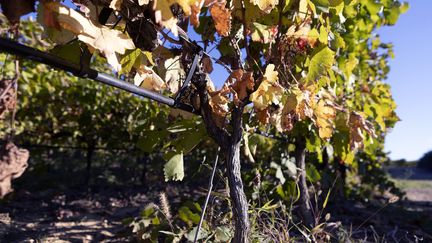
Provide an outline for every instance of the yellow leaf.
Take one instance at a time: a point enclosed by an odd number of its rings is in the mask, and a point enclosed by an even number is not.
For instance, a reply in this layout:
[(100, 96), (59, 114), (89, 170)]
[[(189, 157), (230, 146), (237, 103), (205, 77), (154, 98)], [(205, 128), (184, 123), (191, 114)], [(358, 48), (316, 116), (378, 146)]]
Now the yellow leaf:
[(316, 127), (317, 127), (319, 132), (319, 136), (323, 139), (326, 139), (331, 138), (332, 134), (333, 134), (334, 120), (336, 116), (336, 111), (332, 104), (323, 99), (320, 99), (317, 104), (314, 108), (315, 122)]
[(143, 65), (141, 65), (136, 74), (134, 78), (134, 84), (138, 86), (140, 86), (146, 89), (156, 91), (160, 91), (166, 88), (166, 85), (164, 81), (150, 68)]
[(284, 88), (278, 83), (278, 72), (274, 70), (275, 66), (273, 64), (269, 64), (266, 69), (263, 80), (258, 88), (255, 92), (250, 95), (250, 99), (254, 104), (255, 108), (258, 110), (263, 110), (267, 107), (272, 104), (278, 105), (281, 99), (284, 92)]
[[(201, 4), (199, 0), (155, 0), (154, 3), (153, 8), (155, 12), (155, 19), (156, 23), (160, 24), (165, 27), (171, 30), (172, 33), (176, 36), (178, 35), (177, 22), (177, 18), (173, 14), (171, 10), (171, 5), (177, 4), (181, 7), (185, 16), (190, 16), (192, 13), (192, 6)], [(194, 13), (196, 14), (197, 9)]]
[(111, 8), (118, 11), (121, 9), (121, 5), (123, 0), (112, 0), (109, 6)]
[(300, 0), (299, 7), (299, 16), (301, 20), (307, 19), (305, 18), (309, 15), (308, 2), (307, 0)]
[(255, 5), (257, 5), (260, 9), (266, 13), (270, 13), (273, 8), (279, 3), (279, 0), (251, 0), (251, 2)]
[(289, 93), (286, 99), (284, 107), (282, 111), (281, 126), (284, 131), (289, 131), (293, 128), (296, 121), (304, 120), (307, 118), (313, 118), (313, 112), (312, 103), (313, 93), (307, 89), (301, 90), (297, 88), (292, 88)]
[(141, 6), (144, 5), (148, 5), (150, 1), (151, 0), (138, 0), (138, 4)]
[(92, 49), (98, 50), (106, 57), (109, 64), (117, 71), (121, 70), (121, 65), (116, 54), (124, 54), (126, 49), (134, 49), (135, 47), (133, 41), (128, 36), (117, 30), (111, 29), (107, 27), (96, 25), (89, 19), (74, 10), (55, 2), (51, 2), (46, 5), (46, 9), (55, 13), (57, 13), (56, 20), (61, 27), (77, 35), (78, 39), (87, 44)]
[(274, 64), (269, 64), (266, 68), (266, 70), (264, 74), (264, 78), (270, 82), (272, 83), (276, 83), (278, 80), (278, 73), (279, 72), (275, 71), (275, 67)]

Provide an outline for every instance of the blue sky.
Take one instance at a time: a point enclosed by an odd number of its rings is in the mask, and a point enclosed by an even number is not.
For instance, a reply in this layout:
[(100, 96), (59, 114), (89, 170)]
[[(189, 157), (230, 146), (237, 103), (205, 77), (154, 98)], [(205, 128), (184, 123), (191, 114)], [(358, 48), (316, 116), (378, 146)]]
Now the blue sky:
[(385, 146), (386, 151), (390, 152), (390, 158), (395, 159), (399, 159), (404, 158), (410, 161), (419, 159), (424, 153), (432, 149), (432, 47), (432, 17), (429, 15), (432, 8), (432, 0), (409, 0), (410, 8), (406, 13), (401, 16), (395, 26), (388, 27), (384, 27), (378, 31), (383, 42), (392, 42), (394, 45), (395, 59), (390, 60), (390, 64), (391, 70), (387, 82), (391, 85), (393, 96), (398, 106), (396, 111), (401, 120), (387, 136)]

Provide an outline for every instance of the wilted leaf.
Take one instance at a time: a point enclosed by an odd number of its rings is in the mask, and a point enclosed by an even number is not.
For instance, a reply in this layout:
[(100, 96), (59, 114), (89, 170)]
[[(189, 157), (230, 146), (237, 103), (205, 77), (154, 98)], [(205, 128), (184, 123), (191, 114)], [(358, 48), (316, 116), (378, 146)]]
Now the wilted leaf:
[(202, 68), (203, 66), (203, 71), (208, 74), (212, 73), (213, 69), (213, 65), (211, 60), (208, 56), (204, 56), (201, 60)]
[[(177, 22), (177, 18), (173, 14), (171, 10), (171, 5), (177, 4), (181, 7), (185, 16), (190, 16), (192, 13), (192, 6), (198, 6), (201, 0), (155, 0), (154, 3), (153, 8), (155, 12), (155, 19), (156, 23), (160, 24), (165, 27), (171, 30), (172, 33), (176, 36), (178, 35)], [(197, 10), (195, 9), (195, 15)]]
[(376, 135), (372, 124), (368, 121), (360, 114), (356, 112), (351, 112), (349, 118), (350, 140), (350, 146), (352, 150), (360, 149), (364, 147), (364, 142), (363, 144), (364, 139), (363, 132), (367, 132), (370, 136), (376, 137)]
[[(252, 3), (256, 5), (263, 11), (266, 13), (270, 13), (273, 8), (277, 5), (278, 5), (279, 1), (280, 0), (251, 0)], [(246, 1), (248, 0), (243, 0)]]
[(267, 108), (263, 110), (257, 110), (256, 112), (258, 121), (262, 123), (263, 124), (267, 124), (269, 121), (270, 117), (270, 113), (268, 108)]
[(292, 130), (295, 122), (303, 120), (307, 118), (313, 118), (313, 110), (312, 106), (313, 102), (313, 93), (308, 89), (301, 90), (297, 88), (292, 88), (288, 94), (281, 116), (281, 127), (284, 131), (288, 131)]
[(134, 84), (138, 86), (140, 86), (146, 89), (156, 91), (160, 91), (166, 88), (166, 85), (164, 81), (150, 68), (146, 66), (142, 65), (141, 65), (136, 74), (134, 78)]
[(231, 91), (227, 85), (225, 84), (219, 91), (209, 92), (210, 96), (209, 104), (212, 109), (212, 113), (214, 114), (215, 121), (218, 126), (219, 127), (223, 127), (225, 124), (225, 118), (227, 115), (229, 109), (228, 105), (229, 101), (229, 95)]
[(274, 64), (269, 64), (266, 69), (263, 80), (258, 88), (255, 92), (250, 95), (250, 101), (254, 102), (255, 109), (262, 110), (272, 104), (278, 105), (281, 99), (284, 92), (284, 88), (278, 83), (278, 72), (274, 70), (275, 68)]
[(123, 1), (124, 0), (111, 0), (111, 2), (109, 6), (111, 8), (118, 11), (121, 9), (121, 5)]
[(121, 70), (121, 65), (116, 54), (124, 54), (126, 49), (134, 49), (135, 47), (131, 39), (126, 35), (119, 31), (103, 26), (97, 26), (89, 19), (74, 10), (55, 2), (44, 3), (45, 11), (52, 11), (52, 16), (56, 12), (55, 21), (63, 28), (70, 31), (79, 37), (77, 38), (93, 48), (100, 51), (106, 57), (109, 64), (117, 71)]
[(190, 20), (191, 24), (195, 27), (198, 27), (200, 23), (199, 17), (200, 13), (205, 1), (204, 0), (200, 0), (196, 2), (195, 3), (195, 4), (191, 6), (191, 11)]
[(15, 88), (13, 87), (14, 85), (14, 80), (10, 79), (4, 79), (0, 80), (0, 95), (1, 93), (0, 102), (0, 119), (1, 119), (5, 118), (5, 114), (8, 112), (13, 110), (16, 106), (17, 97)]
[(0, 152), (0, 198), (2, 198), (8, 193), (12, 191), (11, 180), (20, 177), (27, 167), (27, 161), (29, 157), (29, 152), (25, 149), (18, 148), (15, 144), (9, 142), (1, 145)]
[(253, 73), (251, 72), (246, 72), (240, 69), (236, 70), (234, 70), (230, 75), (227, 82), (232, 85), (230, 86), (233, 90), (233, 100), (236, 105), (239, 105), (247, 96), (249, 92), (253, 91), (254, 87), (254, 82)]
[(225, 1), (222, 2), (213, 4), (210, 8), (210, 12), (214, 22), (217, 33), (222, 36), (228, 36), (231, 29), (231, 11), (227, 8), (225, 7), (226, 3)]

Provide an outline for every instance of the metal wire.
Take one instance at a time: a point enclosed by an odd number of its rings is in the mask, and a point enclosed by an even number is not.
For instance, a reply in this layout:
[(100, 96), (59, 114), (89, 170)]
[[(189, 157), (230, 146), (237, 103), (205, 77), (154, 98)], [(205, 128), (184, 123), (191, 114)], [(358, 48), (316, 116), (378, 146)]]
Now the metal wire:
[(220, 147), (218, 147), (218, 148), (214, 162), (212, 173), (209, 182), (208, 190), (205, 202), (203, 206), (203, 207), (200, 219), (196, 232), (195, 231), (194, 243), (196, 243), (198, 238), (200, 229), (201, 229), (206, 210), (211, 193), (213, 186), (213, 182), (217, 166), (220, 149)]

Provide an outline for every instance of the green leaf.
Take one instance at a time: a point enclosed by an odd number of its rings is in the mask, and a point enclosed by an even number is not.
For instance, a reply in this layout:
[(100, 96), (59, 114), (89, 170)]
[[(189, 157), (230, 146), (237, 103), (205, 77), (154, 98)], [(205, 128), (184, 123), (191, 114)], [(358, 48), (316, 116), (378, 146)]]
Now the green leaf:
[(320, 28), (319, 41), (323, 44), (327, 45), (328, 43), (328, 33), (325, 27), (322, 25)]
[(329, 198), (332, 190), (332, 186), (328, 191), (326, 195), (325, 199), (323, 203), (322, 208), (325, 209), (328, 203)]
[(409, 4), (406, 2), (405, 2), (401, 4), (400, 9), (400, 13), (402, 14), (409, 10)]
[(314, 165), (310, 164), (309, 163), (306, 169), (306, 172), (307, 178), (310, 182), (314, 183), (319, 181), (321, 178), (321, 176), (319, 172)]
[(88, 51), (87, 47), (77, 40), (76, 40), (69, 43), (61, 45), (57, 45), (52, 49), (49, 52), (63, 59), (72, 63), (85, 65), (84, 66), (89, 65), (91, 57), (91, 55)]
[(337, 6), (345, 1), (343, 0), (312, 0), (313, 3), (319, 5), (326, 7), (333, 7)]
[(140, 59), (141, 55), (142, 57), (142, 53), (141, 49), (137, 48), (133, 50), (126, 50), (126, 51), (122, 58), (120, 62), (121, 66), (121, 71), (118, 73), (122, 74), (129, 73), (132, 69), (135, 66), (139, 66), (141, 60)]
[(173, 144), (176, 148), (178, 151), (182, 151), (186, 154), (193, 150), (202, 140), (205, 136), (205, 130), (192, 130), (190, 131), (185, 133), (176, 140)]
[(144, 131), (142, 136), (138, 139), (137, 147), (144, 151), (144, 152), (151, 153), (161, 141), (165, 139), (169, 134), (168, 132), (164, 130), (160, 131), (155, 130), (151, 130), (149, 131)]
[(386, 19), (386, 23), (389, 25), (394, 25), (397, 21), (399, 19), (400, 13), (400, 7), (396, 6), (394, 6), (389, 9), (384, 11), (384, 15)]
[(189, 225), (198, 224), (200, 219), (200, 215), (196, 213), (192, 212), (192, 211), (189, 207), (185, 206), (183, 206), (179, 209), (178, 214), (179, 216), (182, 221)]
[(164, 169), (165, 181), (173, 180), (175, 181), (179, 181), (183, 180), (184, 176), (184, 168), (183, 153), (179, 153), (181, 154), (176, 154), (170, 158), (166, 164), (165, 163)]
[(225, 226), (217, 226), (215, 232), (215, 238), (216, 242), (229, 242), (232, 237), (232, 232), (231, 232), (229, 227)]
[[(186, 238), (191, 242), (195, 241), (194, 240), (197, 229), (197, 227), (194, 227), (191, 231), (186, 234)], [(197, 240), (201, 240), (207, 238), (207, 237), (209, 234), (209, 233), (206, 229), (202, 228), (201, 228), (198, 235)]]
[(331, 42), (331, 44), (332, 48), (337, 49), (339, 48), (344, 49), (346, 46), (346, 44), (344, 40), (339, 33), (335, 32), (334, 33), (334, 38)]
[(307, 80), (312, 82), (317, 80), (322, 76), (327, 74), (327, 70), (330, 69), (334, 62), (334, 57), (335, 53), (327, 47), (324, 47), (315, 53), (311, 59), (309, 65)]
[(371, 15), (376, 15), (381, 11), (382, 5), (383, 4), (378, 3), (374, 0), (363, 0), (362, 2), (365, 6)]

